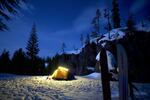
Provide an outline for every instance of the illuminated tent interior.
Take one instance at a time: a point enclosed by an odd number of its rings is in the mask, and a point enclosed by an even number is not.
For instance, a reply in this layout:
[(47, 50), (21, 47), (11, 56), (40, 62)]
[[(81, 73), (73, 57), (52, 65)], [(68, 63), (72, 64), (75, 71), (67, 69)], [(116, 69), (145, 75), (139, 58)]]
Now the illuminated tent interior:
[(51, 77), (53, 78), (51, 79), (60, 80), (71, 80), (75, 79), (74, 75), (70, 73), (72, 72), (68, 71), (70, 70), (64, 67), (60, 66), (54, 71), (54, 72)]

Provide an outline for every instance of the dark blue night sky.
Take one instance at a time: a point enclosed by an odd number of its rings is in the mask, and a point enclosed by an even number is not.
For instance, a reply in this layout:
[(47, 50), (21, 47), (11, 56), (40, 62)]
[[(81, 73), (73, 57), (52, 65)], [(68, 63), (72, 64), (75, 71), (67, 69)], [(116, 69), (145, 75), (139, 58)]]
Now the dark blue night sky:
[[(22, 5), (23, 9), (19, 12), (18, 16), (16, 16), (10, 21), (8, 23), (10, 30), (5, 32), (0, 32), (0, 53), (5, 49), (10, 51), (10, 55), (12, 56), (13, 52), (18, 49), (21, 48), (25, 50), (32, 26), (35, 21), (37, 28), (37, 33), (39, 40), (39, 46), (40, 50), (39, 55), (43, 57), (52, 56), (53, 56), (58, 52), (59, 54), (63, 41), (67, 46), (66, 50), (73, 50), (74, 47), (79, 48), (81, 47), (80, 38), (80, 34), (84, 34), (86, 37), (86, 34), (91, 32), (91, 22), (97, 8), (103, 9), (107, 7), (111, 9), (111, 4), (112, 0), (30, 0), (27, 5)], [(149, 0), (119, 0), (119, 4), (121, 17), (121, 20), (123, 24), (127, 18), (129, 13), (133, 13), (137, 18), (144, 18), (149, 11), (148, 12), (149, 5)], [(102, 22), (101, 28), (104, 23), (105, 23), (105, 19), (101, 19), (101, 24)], [(105, 32), (102, 28), (100, 32)]]

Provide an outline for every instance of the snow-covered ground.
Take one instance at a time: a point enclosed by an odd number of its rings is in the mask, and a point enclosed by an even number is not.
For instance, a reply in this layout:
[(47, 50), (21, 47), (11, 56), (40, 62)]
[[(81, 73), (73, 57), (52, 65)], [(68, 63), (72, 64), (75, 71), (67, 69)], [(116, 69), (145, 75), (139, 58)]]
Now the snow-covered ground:
[[(102, 88), (100, 76), (102, 76), (98, 73), (93, 73), (91, 74), (86, 76), (80, 77), (81, 76), (76, 76), (76, 80), (68, 81), (64, 81), (50, 80), (46, 80), (47, 76), (21, 76), (6, 74), (0, 74), (0, 100), (13, 100), (11, 99), (20, 100), (102, 100)], [(150, 99), (150, 84), (136, 84), (136, 85), (140, 91), (135, 93), (137, 94), (136, 95), (143, 97), (147, 100)], [(115, 100), (118, 96), (118, 83), (116, 82), (111, 82), (111, 88), (112, 98)]]

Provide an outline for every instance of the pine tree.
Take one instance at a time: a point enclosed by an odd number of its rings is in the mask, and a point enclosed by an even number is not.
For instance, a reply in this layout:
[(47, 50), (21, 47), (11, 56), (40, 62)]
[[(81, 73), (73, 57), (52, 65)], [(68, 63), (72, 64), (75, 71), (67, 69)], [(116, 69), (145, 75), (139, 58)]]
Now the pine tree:
[(104, 16), (107, 20), (107, 26), (104, 28), (109, 32), (109, 36), (108, 36), (110, 40), (110, 30), (112, 29), (110, 21), (110, 12), (109, 11), (111, 10), (107, 9), (104, 9)]
[(88, 33), (86, 37), (85, 44), (91, 43), (90, 42), (90, 37)]
[(96, 29), (99, 34), (100, 32), (100, 25), (99, 27), (100, 23), (100, 19), (99, 21), (101, 14), (99, 9), (97, 9), (96, 14), (97, 21), (97, 25)]
[(66, 45), (63, 41), (62, 46), (61, 48), (62, 50), (63, 55), (65, 52)]
[[(10, 14), (14, 14), (13, 15), (17, 14), (19, 8), (20, 9), (21, 8), (21, 4), (26, 1), (24, 0), (0, 0), (0, 31), (4, 31), (9, 29), (8, 28), (6, 24), (5, 25), (5, 21), (7, 21), (11, 19)], [(7, 12), (9, 13), (6, 13)]]
[(34, 23), (33, 25), (29, 39), (27, 45), (26, 50), (27, 48), (27, 54), (29, 58), (29, 59), (34, 60), (36, 59), (39, 51), (38, 43), (38, 39), (36, 31), (36, 26)]
[[(23, 50), (22, 49), (21, 47), (20, 49), (15, 51), (14, 54), (12, 58), (12, 62), (15, 63), (16, 66), (19, 67), (22, 65), (25, 65), (23, 64), (26, 58), (26, 56)], [(20, 64), (20, 65), (19, 66), (19, 64)]]
[(120, 19), (119, 8), (119, 4), (118, 6), (117, 0), (113, 0), (112, 5), (113, 5), (112, 14), (113, 27), (115, 28), (119, 28), (120, 26)]
[(133, 19), (133, 17), (134, 16), (130, 15), (126, 23), (126, 25), (129, 31), (132, 32), (135, 30), (135, 23)]
[(0, 56), (0, 72), (10, 72), (11, 70), (10, 64), (11, 62), (9, 56), (9, 51), (4, 50)]
[(93, 32), (91, 34), (92, 39), (93, 38), (100, 37), (103, 35), (101, 34), (100, 33), (100, 20), (101, 14), (99, 9), (96, 10), (96, 15), (93, 19), (92, 22), (93, 28)]
[(26, 69), (27, 69), (27, 65), (28, 67), (26, 60), (26, 55), (24, 51), (23, 51), (21, 47), (20, 49), (15, 51), (12, 58), (13, 72), (19, 74), (19, 73), (22, 74), (26, 72), (25, 68)]

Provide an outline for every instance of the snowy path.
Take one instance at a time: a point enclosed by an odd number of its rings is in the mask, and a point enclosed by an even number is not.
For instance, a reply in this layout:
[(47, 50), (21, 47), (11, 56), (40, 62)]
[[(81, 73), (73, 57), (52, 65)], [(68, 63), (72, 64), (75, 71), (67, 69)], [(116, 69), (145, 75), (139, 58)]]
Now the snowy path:
[[(46, 77), (48, 76), (14, 76), (10, 77), (6, 76), (7, 77), (1, 77), (0, 75), (0, 100), (10, 100), (14, 99), (21, 100), (102, 100), (102, 92), (101, 81), (97, 79), (91, 79), (87, 78), (79, 77), (76, 76), (77, 79), (76, 80), (68, 81), (62, 81), (50, 80), (46, 80)], [(117, 82), (111, 82), (112, 92), (112, 97), (115, 98), (119, 95), (118, 94)], [(148, 88), (146, 87), (143, 89), (150, 89), (150, 85)], [(143, 95), (146, 95), (145, 92), (143, 92)], [(146, 91), (148, 90), (143, 90)], [(147, 94), (148, 95), (150, 92)]]

